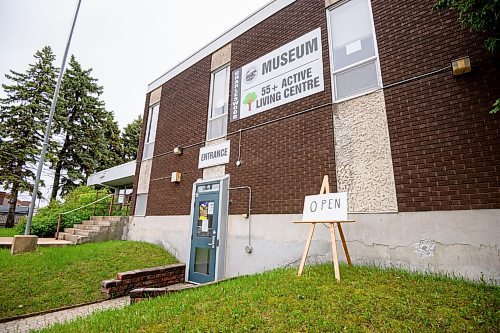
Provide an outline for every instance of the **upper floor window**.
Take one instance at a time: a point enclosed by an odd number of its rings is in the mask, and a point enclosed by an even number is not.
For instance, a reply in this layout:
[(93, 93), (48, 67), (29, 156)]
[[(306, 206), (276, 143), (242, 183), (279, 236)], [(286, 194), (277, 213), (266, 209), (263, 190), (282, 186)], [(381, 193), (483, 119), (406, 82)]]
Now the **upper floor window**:
[(229, 65), (211, 74), (212, 75), (211, 82), (211, 95), (208, 119), (207, 136), (207, 140), (209, 140), (225, 136), (227, 134), (228, 108), (229, 80), (229, 73), (230, 75)]
[(159, 109), (159, 103), (149, 108), (149, 111), (147, 121), (147, 125), (145, 137), (143, 153), (142, 160), (144, 160), (152, 158), (154, 150), (154, 143), (155, 141)]
[(333, 84), (335, 100), (340, 100), (374, 90), (380, 87), (379, 69), (371, 10), (369, 0), (351, 0), (334, 7), (328, 11), (330, 36), (331, 44), (330, 49), (332, 54)]

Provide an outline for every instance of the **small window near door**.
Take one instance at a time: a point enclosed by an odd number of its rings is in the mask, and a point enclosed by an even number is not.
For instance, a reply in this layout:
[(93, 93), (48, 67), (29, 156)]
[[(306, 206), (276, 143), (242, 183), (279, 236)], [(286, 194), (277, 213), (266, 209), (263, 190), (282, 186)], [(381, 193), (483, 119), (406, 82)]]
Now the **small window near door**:
[(212, 72), (210, 106), (209, 110), (207, 132), (207, 140), (210, 140), (223, 137), (227, 134), (228, 101), (229, 87), (229, 66), (227, 66), (213, 73)]
[(376, 50), (376, 44), (369, 0), (351, 0), (334, 7), (326, 12), (329, 17), (329, 26), (331, 41), (330, 50), (332, 54), (332, 60), (334, 91), (335, 100), (339, 100), (344, 99), (367, 92), (372, 91), (380, 87), (380, 82), (378, 66), (378, 58)]

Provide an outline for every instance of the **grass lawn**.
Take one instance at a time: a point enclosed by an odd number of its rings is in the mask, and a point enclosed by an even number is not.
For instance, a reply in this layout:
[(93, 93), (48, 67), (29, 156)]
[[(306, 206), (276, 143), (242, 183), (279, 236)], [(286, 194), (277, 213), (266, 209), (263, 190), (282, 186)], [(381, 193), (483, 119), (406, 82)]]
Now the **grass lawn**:
[(12, 237), (17, 234), (17, 232), (16, 228), (8, 228), (0, 227), (0, 237)]
[(175, 258), (159, 246), (140, 242), (116, 241), (55, 248), (39, 247), (35, 252), (11, 256), (9, 249), (0, 249), (0, 318), (8, 317), (97, 300), (102, 298), (100, 291), (100, 281), (107, 279), (114, 278), (117, 272), (169, 264), (176, 262)]
[(57, 325), (45, 331), (54, 332), (213, 332), (335, 332), (339, 331), (360, 332), (497, 332), (499, 327), (500, 288), (482, 285), (441, 277), (416, 275), (396, 270), (383, 270), (366, 267), (341, 267), (343, 281), (339, 284), (334, 281), (332, 265), (308, 266), (302, 277), (296, 277), (296, 269), (280, 269), (262, 274), (242, 277), (217, 284), (173, 294), (136, 304), (121, 310), (112, 310), (94, 314), (65, 325)]

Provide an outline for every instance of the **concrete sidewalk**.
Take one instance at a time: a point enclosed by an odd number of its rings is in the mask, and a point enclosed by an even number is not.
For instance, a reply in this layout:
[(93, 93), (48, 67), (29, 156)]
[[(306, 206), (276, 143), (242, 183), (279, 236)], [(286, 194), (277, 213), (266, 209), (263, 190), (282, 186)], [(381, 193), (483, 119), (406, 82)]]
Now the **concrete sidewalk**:
[(101, 311), (109, 309), (122, 308), (130, 303), (130, 297), (124, 297), (108, 300), (101, 302), (83, 306), (36, 316), (25, 318), (3, 323), (0, 323), (0, 332), (5, 333), (16, 333), (29, 332), (30, 330), (41, 329), (55, 323), (61, 323), (71, 321), (77, 318), (85, 316), (97, 311)]
[[(59, 247), (64, 246), (73, 245), (73, 243), (69, 241), (65, 240), (56, 240), (53, 238), (38, 238), (37, 246), (50, 247)], [(12, 244), (13, 238), (14, 237), (0, 237), (0, 248), (6, 248), (10, 249)]]

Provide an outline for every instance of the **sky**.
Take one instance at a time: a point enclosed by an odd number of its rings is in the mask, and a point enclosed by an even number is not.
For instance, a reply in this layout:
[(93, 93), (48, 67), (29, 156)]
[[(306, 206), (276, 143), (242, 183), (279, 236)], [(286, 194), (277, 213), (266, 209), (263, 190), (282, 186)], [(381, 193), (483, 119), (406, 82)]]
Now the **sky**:
[[(238, 0), (183, 1), (165, 0), (82, 0), (81, 6), (70, 48), (70, 54), (74, 54), (83, 67), (93, 69), (93, 75), (104, 88), (103, 99), (108, 109), (114, 111), (116, 120), (122, 128), (143, 112), (146, 90), (148, 84), (243, 19), (266, 4), (269, 0), (242, 1)], [(3, 75), (10, 70), (24, 71), (33, 60), (34, 52), (46, 45), (51, 46), (56, 56), (55, 66), (60, 67), (69, 31), (77, 0), (0, 0), (0, 84), (8, 82)]]
[[(168, 0), (82, 0), (70, 48), (69, 55), (74, 54), (84, 69), (93, 68), (92, 74), (105, 89), (102, 97), (108, 110), (112, 110), (121, 129), (143, 112), (147, 85), (249, 15), (256, 11), (269, 2), (269, 0), (209, 0), (180, 1)], [(60, 67), (77, 0), (0, 0), (0, 84), (8, 83), (4, 75), (11, 69), (23, 73), (33, 61), (33, 54), (46, 45), (50, 46), (56, 56), (55, 66)], [(52, 183), (50, 170), (44, 170), (44, 178), (48, 186)], [(29, 200), (29, 195), (23, 194), (20, 199)], [(0, 96), (4, 96), (4, 91), (0, 88)], [(45, 187), (44, 194), (49, 192)]]

